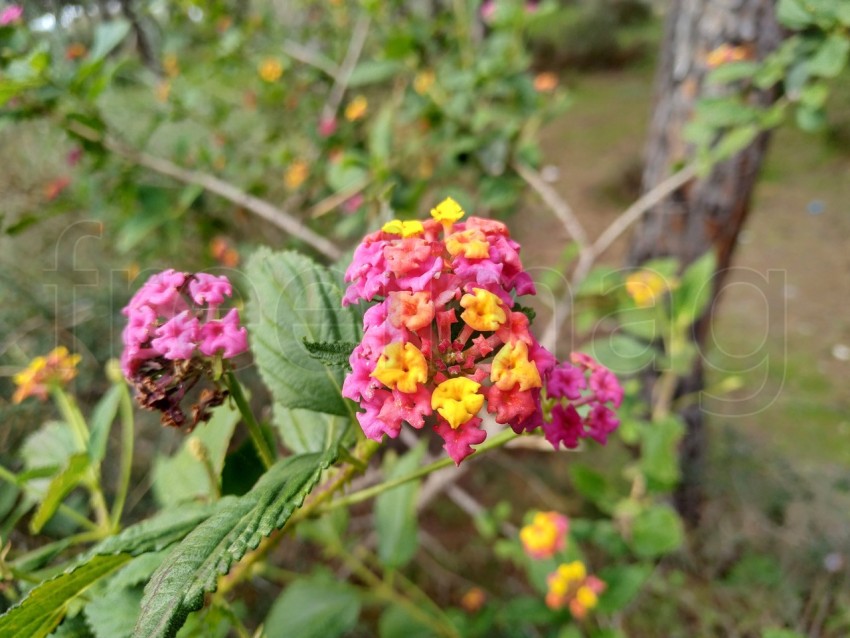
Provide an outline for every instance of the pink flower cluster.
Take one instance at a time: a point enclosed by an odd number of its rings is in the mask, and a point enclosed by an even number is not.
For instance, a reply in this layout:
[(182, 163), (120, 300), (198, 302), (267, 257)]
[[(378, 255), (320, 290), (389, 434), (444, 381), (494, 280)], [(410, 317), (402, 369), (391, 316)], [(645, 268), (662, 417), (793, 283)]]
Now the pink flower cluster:
[(129, 321), (123, 333), (124, 350), (121, 358), (122, 372), (131, 380), (145, 363), (161, 358), (172, 361), (192, 359), (198, 353), (208, 357), (220, 356), (226, 360), (247, 351), (247, 330), (240, 325), (238, 310), (234, 308), (218, 319), (220, 305), (232, 295), (232, 286), (227, 278), (203, 273), (189, 274), (170, 269), (150, 277), (122, 311)]
[[(393, 221), (366, 237), (356, 251), (344, 278), (350, 283), (342, 301), (346, 305), (362, 300), (379, 302), (364, 313), (364, 336), (349, 358), (352, 369), (343, 384), (343, 395), (359, 403), (363, 410), (357, 416), (365, 435), (375, 440), (397, 437), (404, 422), (419, 430), (429, 423), (444, 441), (446, 450), (457, 464), (474, 451), (471, 446), (483, 442), (486, 436), (479, 413), (484, 404), (497, 423), (507, 425), (518, 433), (542, 426), (556, 448), (559, 441), (570, 443), (562, 422), (545, 423), (540, 399), (544, 385), (553, 371), (560, 370), (555, 381), (564, 384), (566, 371), (529, 331), (529, 318), (516, 307), (514, 296), (535, 293), (534, 284), (519, 260), (520, 245), (511, 238), (506, 226), (498, 221), (474, 217), (459, 223), (464, 211), (449, 198), (433, 209), (431, 221)], [(610, 426), (601, 424), (602, 414), (593, 417), (594, 433)], [(591, 383), (610, 382), (598, 376)], [(584, 402), (595, 400), (596, 392)]]
[(546, 439), (557, 449), (561, 443), (567, 448), (576, 448), (581, 438), (591, 438), (604, 445), (608, 437), (619, 425), (619, 420), (609, 405), (615, 408), (620, 407), (623, 397), (623, 389), (614, 374), (587, 355), (580, 353), (572, 353), (572, 363), (564, 362), (556, 366), (550, 373), (547, 380), (545, 405), (551, 415), (551, 424), (544, 429)]

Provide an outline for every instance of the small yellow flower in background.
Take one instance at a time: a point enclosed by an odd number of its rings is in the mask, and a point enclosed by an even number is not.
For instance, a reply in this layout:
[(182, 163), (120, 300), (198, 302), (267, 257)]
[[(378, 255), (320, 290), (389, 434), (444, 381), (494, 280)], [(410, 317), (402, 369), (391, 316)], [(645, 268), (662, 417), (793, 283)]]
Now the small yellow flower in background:
[(474, 613), (480, 610), (484, 605), (486, 601), (486, 594), (480, 587), (471, 587), (462, 597), (460, 603), (462, 608), (469, 613)]
[(484, 289), (478, 288), (473, 288), (473, 294), (467, 293), (460, 299), (460, 305), (465, 309), (461, 315), (461, 319), (469, 326), (475, 330), (482, 331), (494, 331), (503, 325), (507, 318), (500, 299), (494, 294)]
[(537, 512), (529, 525), (524, 526), (519, 533), (520, 540), (527, 554), (533, 559), (546, 559), (565, 548), (566, 538), (569, 527), (568, 518), (556, 512)]
[(172, 78), (177, 76), (180, 72), (177, 55), (173, 53), (169, 53), (164, 56), (162, 62), (163, 69), (168, 77)]
[(52, 386), (58, 386), (66, 384), (72, 380), (77, 374), (76, 367), (81, 358), (79, 354), (71, 355), (64, 346), (60, 346), (49, 353), (46, 357), (40, 356), (33, 359), (27, 367), (13, 377), (13, 381), (18, 387), (13, 396), (12, 402), (16, 404), (31, 396), (35, 396), (42, 400), (46, 399), (48, 393)]
[(260, 64), (258, 68), (258, 72), (262, 80), (268, 83), (275, 82), (281, 78), (284, 69), (282, 64), (277, 58), (265, 58)]
[(368, 101), (364, 96), (358, 95), (348, 104), (344, 112), (344, 115), (347, 120), (352, 122), (360, 119), (364, 117), (368, 109)]
[(406, 221), (396, 220), (395, 219), (383, 224), (382, 231), (389, 234), (400, 235), (404, 238), (418, 235), (424, 232), (424, 228), (421, 222), (417, 220)]
[(415, 393), (419, 383), (427, 383), (428, 371), (427, 361), (421, 351), (414, 344), (397, 342), (387, 345), (381, 355), (371, 376), (390, 388), (406, 393)]
[(523, 340), (505, 344), (493, 359), (490, 379), (498, 389), (505, 391), (511, 390), (518, 383), (520, 391), (542, 387), (542, 381), (535, 362), (529, 360), (527, 345)]
[(748, 60), (753, 58), (753, 53), (751, 48), (743, 46), (734, 46), (727, 44), (723, 44), (710, 52), (706, 57), (706, 64), (708, 68), (712, 69), (728, 63)]
[(296, 160), (290, 164), (284, 175), (284, 182), (287, 189), (291, 190), (295, 190), (305, 182), (309, 175), (309, 166), (305, 160)]
[(171, 83), (168, 81), (162, 81), (157, 84), (155, 90), (155, 94), (156, 98), (159, 102), (163, 103), (167, 102), (170, 95), (171, 87)]
[(552, 92), (558, 85), (558, 77), (555, 73), (549, 72), (543, 72), (536, 75), (533, 82), (534, 89), (539, 92)]
[(673, 287), (669, 281), (656, 272), (648, 270), (642, 270), (631, 274), (627, 277), (625, 286), (627, 294), (632, 298), (637, 306), (643, 308), (654, 306), (656, 302), (656, 298), (662, 295)]
[(449, 424), (452, 428), (456, 429), (474, 417), (482, 407), (485, 397), (477, 392), (482, 385), (464, 377), (456, 377), (442, 382), (434, 390), (431, 400), (432, 409), (436, 410)]
[(434, 71), (426, 70), (420, 72), (415, 76), (413, 84), (414, 89), (417, 94), (422, 95), (426, 94), (434, 84), (435, 80), (435, 76)]

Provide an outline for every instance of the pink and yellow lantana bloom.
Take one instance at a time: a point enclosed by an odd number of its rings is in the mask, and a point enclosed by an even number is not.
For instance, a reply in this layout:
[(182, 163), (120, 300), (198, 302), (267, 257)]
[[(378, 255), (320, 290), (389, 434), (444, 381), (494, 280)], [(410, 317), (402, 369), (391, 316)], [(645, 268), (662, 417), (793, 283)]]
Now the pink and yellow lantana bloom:
[[(397, 437), (404, 422), (419, 430), (428, 424), (444, 439), (446, 452), (459, 464), (486, 438), (481, 415), (482, 407), (494, 415), (496, 423), (507, 425), (519, 434), (543, 426), (554, 446), (588, 435), (586, 417), (579, 418), (578, 431), (568, 432), (577, 423), (544, 422), (541, 395), (546, 380), (559, 367), (554, 357), (531, 335), (528, 317), (517, 309), (515, 297), (536, 292), (532, 279), (524, 270), (519, 255), (520, 247), (502, 222), (472, 216), (463, 223), (464, 210), (449, 197), (431, 211), (432, 220), (392, 221), (362, 240), (344, 277), (349, 284), (342, 303), (375, 302), (364, 314), (364, 336), (349, 358), (352, 369), (344, 382), (343, 395), (357, 402), (363, 410), (356, 415), (367, 438)], [(570, 389), (582, 380), (579, 392), (588, 386), (583, 379), (587, 366), (575, 369)], [(607, 432), (594, 438), (602, 438), (617, 424), (612, 412), (600, 421)]]

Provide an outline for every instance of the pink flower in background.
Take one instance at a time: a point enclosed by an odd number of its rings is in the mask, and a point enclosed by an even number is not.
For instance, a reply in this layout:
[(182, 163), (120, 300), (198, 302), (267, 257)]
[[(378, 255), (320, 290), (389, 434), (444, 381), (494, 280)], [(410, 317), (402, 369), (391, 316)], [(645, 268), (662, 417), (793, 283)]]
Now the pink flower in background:
[(569, 529), (569, 521), (567, 517), (556, 512), (536, 512), (531, 523), (520, 529), (519, 537), (525, 551), (532, 559), (545, 559), (550, 558), (566, 547), (567, 534)]
[(352, 214), (356, 212), (363, 204), (365, 200), (361, 193), (357, 193), (345, 201), (342, 205), (343, 212), (348, 214)]
[(335, 117), (322, 116), (319, 121), (318, 128), (318, 132), (321, 137), (325, 138), (329, 137), (335, 133), (337, 129), (337, 122)]
[(11, 5), (0, 11), (0, 26), (5, 26), (18, 21), (23, 17), (23, 7), (20, 5)]

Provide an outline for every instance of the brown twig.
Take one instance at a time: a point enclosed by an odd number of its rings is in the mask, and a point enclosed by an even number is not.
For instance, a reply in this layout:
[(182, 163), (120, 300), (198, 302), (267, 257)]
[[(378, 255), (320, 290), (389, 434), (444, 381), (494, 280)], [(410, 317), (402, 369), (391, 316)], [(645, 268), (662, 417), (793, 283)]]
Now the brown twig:
[(157, 157), (131, 148), (119, 141), (78, 123), (72, 123), (68, 128), (75, 134), (101, 145), (106, 149), (133, 163), (181, 182), (199, 186), (253, 213), (280, 228), (313, 248), (331, 260), (338, 260), (343, 253), (335, 244), (306, 226), (294, 216), (267, 201), (246, 193), (234, 185), (208, 173), (184, 168), (166, 159)]

